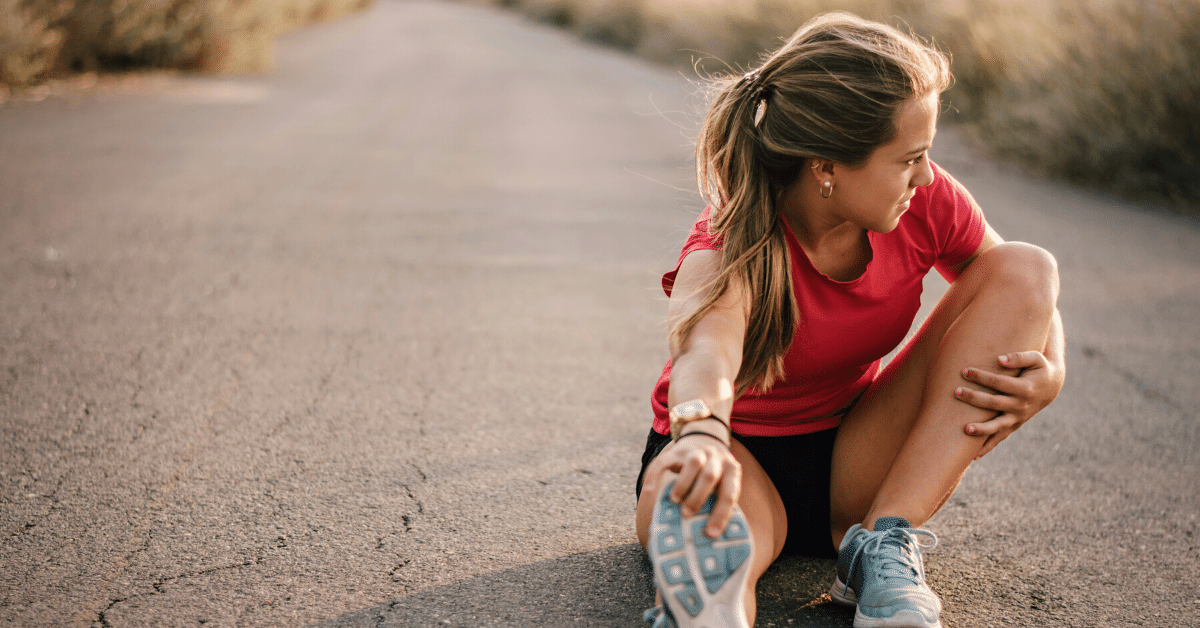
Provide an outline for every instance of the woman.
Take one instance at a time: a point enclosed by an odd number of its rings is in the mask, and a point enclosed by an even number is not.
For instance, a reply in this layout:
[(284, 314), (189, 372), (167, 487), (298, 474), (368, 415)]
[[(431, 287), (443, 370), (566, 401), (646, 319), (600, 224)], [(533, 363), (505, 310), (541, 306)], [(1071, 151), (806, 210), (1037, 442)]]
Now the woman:
[[(921, 527), (945, 502), (972, 461), (983, 456), (1056, 397), (1064, 378), (1062, 325), (1056, 307), (1058, 280), (1054, 257), (1032, 245), (1002, 242), (964, 187), (929, 160), (942, 94), (951, 81), (945, 56), (890, 27), (835, 12), (810, 21), (755, 71), (720, 85), (697, 142), (698, 175), (709, 206), (695, 223), (675, 269), (662, 279), (668, 295), (671, 357), (653, 395), (655, 416), (639, 478), (637, 532), (652, 561), (661, 606), (647, 612), (648, 622), (669, 626), (751, 626), (755, 620), (755, 582), (782, 552), (839, 558), (831, 595), (839, 602), (857, 606), (854, 626), (939, 626), (940, 601), (925, 583), (920, 551), (937, 540)], [(920, 330), (882, 371), (879, 360), (902, 341), (918, 310), (922, 277), (934, 267), (952, 284)]]

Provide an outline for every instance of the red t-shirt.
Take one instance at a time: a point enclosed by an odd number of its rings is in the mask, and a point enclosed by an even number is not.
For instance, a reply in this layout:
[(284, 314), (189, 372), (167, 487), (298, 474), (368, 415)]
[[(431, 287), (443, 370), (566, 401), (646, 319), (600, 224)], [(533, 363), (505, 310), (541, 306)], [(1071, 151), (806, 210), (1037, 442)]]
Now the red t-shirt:
[[(838, 426), (842, 415), (877, 376), (882, 358), (903, 341), (919, 309), (923, 278), (933, 266), (945, 275), (948, 267), (964, 261), (980, 247), (986, 225), (981, 211), (964, 187), (934, 164), (934, 183), (918, 188), (896, 229), (889, 233), (867, 232), (873, 255), (862, 276), (849, 282), (835, 281), (814, 268), (789, 227), (786, 233), (792, 265), (794, 288), (801, 321), (784, 360), (785, 377), (766, 392), (749, 390), (735, 401), (732, 412), (733, 431), (750, 436), (778, 436), (810, 433)], [(681, 261), (694, 250), (721, 248), (708, 232), (708, 209), (695, 222), (674, 270), (663, 275), (662, 286), (669, 297)], [(652, 394), (655, 432), (670, 434), (667, 403), (671, 364), (669, 360)]]

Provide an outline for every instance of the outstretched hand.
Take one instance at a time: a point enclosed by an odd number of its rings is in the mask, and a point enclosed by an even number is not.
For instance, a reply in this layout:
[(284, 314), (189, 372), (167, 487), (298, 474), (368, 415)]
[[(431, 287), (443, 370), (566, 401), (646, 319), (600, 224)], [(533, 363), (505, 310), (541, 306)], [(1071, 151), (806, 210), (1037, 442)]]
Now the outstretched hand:
[(962, 374), (962, 378), (986, 387), (994, 392), (983, 392), (962, 386), (955, 389), (955, 397), (973, 406), (998, 413), (991, 420), (965, 425), (964, 430), (968, 435), (987, 437), (975, 459), (981, 458), (1056, 398), (1063, 385), (1065, 370), (1061, 356), (1051, 359), (1039, 351), (1023, 351), (998, 356), (998, 364), (1005, 369), (1018, 369), (1017, 375), (1004, 375), (977, 368), (965, 368)]
[(692, 516), (700, 510), (709, 496), (716, 492), (717, 499), (705, 527), (705, 534), (715, 539), (720, 535), (728, 523), (740, 494), (741, 482), (741, 466), (729, 449), (716, 439), (703, 434), (686, 435), (667, 446), (648, 466), (643, 491), (657, 492), (664, 482), (673, 479), (675, 483), (668, 497), (674, 502), (680, 504), (683, 517)]

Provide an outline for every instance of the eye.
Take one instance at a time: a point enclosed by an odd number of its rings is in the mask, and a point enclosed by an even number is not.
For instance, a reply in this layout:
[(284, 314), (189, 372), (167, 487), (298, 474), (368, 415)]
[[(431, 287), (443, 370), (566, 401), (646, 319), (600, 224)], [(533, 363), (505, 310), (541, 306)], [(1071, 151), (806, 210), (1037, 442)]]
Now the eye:
[(914, 158), (907, 161), (906, 163), (911, 166), (921, 162), (924, 158), (924, 152), (922, 154)]

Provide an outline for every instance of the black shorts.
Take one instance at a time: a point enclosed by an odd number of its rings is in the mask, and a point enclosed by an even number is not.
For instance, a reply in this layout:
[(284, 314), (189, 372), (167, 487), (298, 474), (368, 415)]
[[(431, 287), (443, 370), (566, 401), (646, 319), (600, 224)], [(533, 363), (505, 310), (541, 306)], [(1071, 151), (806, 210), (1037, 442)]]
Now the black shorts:
[[(788, 529), (783, 554), (827, 558), (837, 558), (830, 534), (830, 486), (832, 450), (837, 428), (807, 434), (777, 437), (734, 435), (749, 451), (764, 469), (781, 496), (788, 519)], [(671, 442), (671, 438), (650, 430), (636, 487), (639, 497), (647, 465)]]

